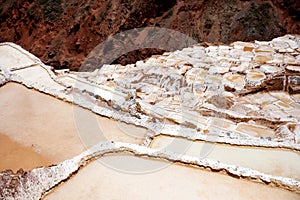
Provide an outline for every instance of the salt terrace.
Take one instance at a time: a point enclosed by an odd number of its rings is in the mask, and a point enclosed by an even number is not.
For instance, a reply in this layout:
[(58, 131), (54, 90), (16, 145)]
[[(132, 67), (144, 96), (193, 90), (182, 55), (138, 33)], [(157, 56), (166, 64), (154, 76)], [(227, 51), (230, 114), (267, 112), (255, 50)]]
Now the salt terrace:
[[(227, 46), (223, 45), (206, 47), (198, 45), (173, 52), (168, 52), (128, 65), (104, 65), (92, 72), (75, 72), (67, 70), (55, 70), (44, 64), (36, 57), (13, 43), (0, 43), (0, 99), (1, 117), (0, 131), (3, 141), (9, 142), (16, 147), (12, 150), (1, 144), (3, 162), (0, 166), (0, 197), (6, 199), (58, 199), (65, 198), (78, 199), (87, 198), (124, 199), (127, 194), (129, 199), (165, 198), (212, 199), (221, 198), (229, 192), (235, 199), (255, 199), (259, 198), (272, 199), (300, 199), (300, 35), (286, 35), (270, 41), (235, 42)], [(25, 149), (35, 160), (26, 164), (25, 160), (30, 158), (24, 155), (23, 161), (16, 162), (9, 157), (14, 156), (22, 160), (18, 155)], [(140, 166), (129, 170), (124, 163)], [(17, 169), (22, 167), (27, 171), (20, 170), (16, 173), (6, 169)], [(139, 172), (138, 177), (133, 175), (132, 171)]]

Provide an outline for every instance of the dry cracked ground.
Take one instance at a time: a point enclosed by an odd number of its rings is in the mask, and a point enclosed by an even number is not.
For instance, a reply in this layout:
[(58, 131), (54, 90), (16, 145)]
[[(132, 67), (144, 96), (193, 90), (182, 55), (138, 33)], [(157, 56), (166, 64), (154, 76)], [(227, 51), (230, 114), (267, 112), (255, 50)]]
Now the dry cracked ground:
[(300, 199), (300, 37), (296, 35), (286, 35), (269, 41), (235, 42), (229, 45), (209, 46), (194, 45), (174, 52), (170, 52), (128, 65), (105, 65), (91, 72), (75, 72), (67, 70), (55, 70), (44, 64), (35, 56), (13, 43), (0, 43), (0, 50), (0, 139), (0, 172), (0, 199), (185, 199)]

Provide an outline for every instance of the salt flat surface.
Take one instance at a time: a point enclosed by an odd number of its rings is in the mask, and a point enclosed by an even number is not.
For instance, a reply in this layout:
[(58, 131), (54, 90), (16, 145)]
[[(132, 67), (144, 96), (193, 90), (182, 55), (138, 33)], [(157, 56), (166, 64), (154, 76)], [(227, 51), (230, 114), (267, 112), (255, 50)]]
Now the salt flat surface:
[(11, 140), (8, 136), (1, 134), (0, 135), (0, 156), (1, 160), (0, 165), (0, 171), (7, 169), (11, 169), (15, 172), (21, 168), (25, 170), (31, 170), (37, 167), (45, 166), (50, 165), (52, 164), (51, 159), (48, 158), (40, 154), (38, 149), (33, 145), (29, 147), (28, 146), (24, 146), (16, 142)]
[(245, 167), (260, 171), (271, 175), (289, 177), (300, 181), (300, 152), (276, 148), (268, 148), (250, 147), (236, 146), (226, 145), (215, 143), (210, 143), (199, 141), (195, 142), (189, 141), (185, 139), (165, 136), (157, 136), (151, 143), (151, 148), (160, 149), (164, 149), (178, 153), (197, 157), (202, 158), (206, 158), (210, 159), (217, 160), (223, 163)]
[[(94, 161), (86, 166), (67, 182), (58, 187), (44, 198), (45, 200), (68, 199), (78, 200), (81, 199), (168, 199), (257, 199), (299, 199), (300, 195), (277, 188), (270, 187), (266, 185), (238, 179), (225, 175), (201, 170), (191, 167), (187, 167), (175, 164), (169, 165), (165, 168), (155, 172), (142, 174), (131, 174), (120, 172), (101, 164), (101, 162), (108, 162), (108, 160), (121, 160), (129, 162), (132, 161), (132, 156), (126, 156), (113, 156), (101, 158), (100, 162)], [(136, 158), (148, 166), (161, 164), (162, 161), (157, 161), (149, 159)]]
[[(0, 88), (0, 133), (9, 137), (9, 139), (25, 147), (32, 148), (40, 155), (47, 157), (52, 164), (71, 158), (84, 151), (88, 147), (101, 141), (110, 140), (137, 143), (141, 143), (143, 139), (143, 134), (147, 132), (144, 129), (114, 121), (110, 119), (96, 115), (89, 111), (33, 90), (28, 89), (21, 85), (14, 83), (8, 83)], [(4, 165), (0, 170), (4, 170), (8, 168), (17, 169), (22, 167), (20, 160), (14, 164), (12, 161), (9, 165)], [(8, 151), (9, 146), (1, 145), (0, 150), (4, 152)], [(20, 152), (18, 151), (10, 151), (10, 156), (15, 156)], [(127, 134), (129, 131), (131, 134)]]
[(27, 68), (21, 69), (23, 70), (18, 70), (13, 73), (16, 75), (22, 77), (22, 80), (26, 82), (30, 82), (39, 84), (52, 89), (55, 90), (63, 90), (65, 87), (55, 82), (49, 75), (46, 69), (42, 68), (42, 67), (38, 65), (36, 66)]
[(11, 46), (7, 45), (0, 45), (0, 65), (1, 67), (5, 67), (8, 70), (12, 68), (15, 68), (19, 66), (26, 66), (36, 63), (36, 61), (32, 59), (25, 54), (16, 49)]

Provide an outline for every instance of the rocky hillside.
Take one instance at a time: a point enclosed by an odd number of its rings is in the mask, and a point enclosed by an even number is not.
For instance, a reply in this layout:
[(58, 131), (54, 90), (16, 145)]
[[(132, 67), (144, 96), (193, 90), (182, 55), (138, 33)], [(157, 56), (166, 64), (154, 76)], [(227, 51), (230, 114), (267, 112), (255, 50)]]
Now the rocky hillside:
[[(152, 26), (169, 28), (186, 34), (199, 42), (228, 43), (238, 40), (248, 41), (259, 40), (269, 40), (287, 33), (300, 33), (300, 1), (296, 0), (285, 1), (281, 0), (194, 0), (190, 1), (176, 0), (163, 1), (153, 0), (132, 0), (128, 1), (122, 0), (90, 1), (76, 0), (39, 0), (35, 1), (29, 0), (3, 0), (0, 6), (0, 42), (15, 42), (39, 57), (44, 62), (57, 68), (69, 68), (76, 71), (84, 59), (93, 48), (112, 34), (139, 27)], [(117, 62), (124, 64), (137, 61), (154, 53), (158, 53), (162, 51), (156, 50), (143, 49), (121, 58)]]

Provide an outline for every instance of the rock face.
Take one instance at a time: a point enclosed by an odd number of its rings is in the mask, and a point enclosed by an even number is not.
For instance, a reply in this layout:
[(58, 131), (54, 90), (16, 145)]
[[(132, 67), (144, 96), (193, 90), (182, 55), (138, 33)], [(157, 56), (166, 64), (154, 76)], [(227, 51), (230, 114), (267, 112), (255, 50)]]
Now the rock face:
[[(163, 27), (179, 31), (199, 42), (228, 43), (239, 40), (245, 41), (264, 40), (269, 40), (287, 33), (300, 33), (299, 6), (299, 1), (295, 0), (286, 1), (280, 0), (269, 0), (265, 1), (255, 0), (223, 0), (213, 1), (195, 0), (191, 1), (173, 0), (164, 2), (155, 0), (142, 1), (137, 0), (127, 1), (120, 0), (100, 1), (67, 1), (63, 0), (39, 1), (27, 1), (3, 1), (0, 7), (0, 42), (15, 42), (36, 55), (45, 63), (58, 68), (68, 68), (74, 70), (78, 70), (86, 55), (97, 45), (107, 39), (109, 35), (135, 28), (149, 26)], [(162, 53), (161, 50), (148, 51), (150, 49), (144, 49), (121, 57), (117, 62), (122, 64), (133, 63), (152, 54)], [(266, 59), (258, 56), (257, 60)]]
[[(298, 169), (300, 145), (300, 105), (299, 77), (300, 55), (300, 37), (296, 35), (286, 35), (269, 41), (235, 42), (229, 45), (205, 46), (198, 44), (178, 51), (170, 52), (128, 65), (105, 65), (91, 72), (77, 72), (66, 70), (54, 70), (20, 47), (11, 43), (0, 43), (0, 57), (0, 77), (1, 85), (11, 82), (18, 83), (87, 109), (95, 113), (120, 121), (142, 127), (148, 130), (147, 134), (142, 135), (143, 145), (122, 143), (117, 141), (106, 141), (94, 146), (89, 146), (86, 132), (79, 136), (89, 149), (78, 156), (53, 166), (34, 169), (24, 173), (20, 170), (16, 175), (8, 171), (0, 173), (1, 196), (7, 199), (15, 199), (30, 198), (39, 199), (73, 174), (76, 174), (78, 169), (95, 158), (114, 153), (131, 153), (135, 157), (162, 159), (187, 165), (185, 167), (197, 166), (204, 170), (209, 170), (213, 173), (224, 173), (228, 176), (270, 186), (284, 189), (297, 200), (300, 192), (300, 172), (289, 173), (282, 169)], [(246, 163), (242, 161), (242, 156), (235, 158), (206, 157), (214, 150), (214, 145), (218, 149), (222, 149), (230, 155), (241, 152), (249, 157)], [(190, 145), (199, 150), (200, 157), (184, 149), (190, 147), (184, 145)], [(252, 157), (258, 165), (249, 163)], [(204, 143), (204, 147), (200, 147), (200, 142)], [(22, 57), (24, 61), (16, 59)], [(75, 119), (78, 113), (74, 112)], [(280, 158), (275, 157), (282, 154)]]

